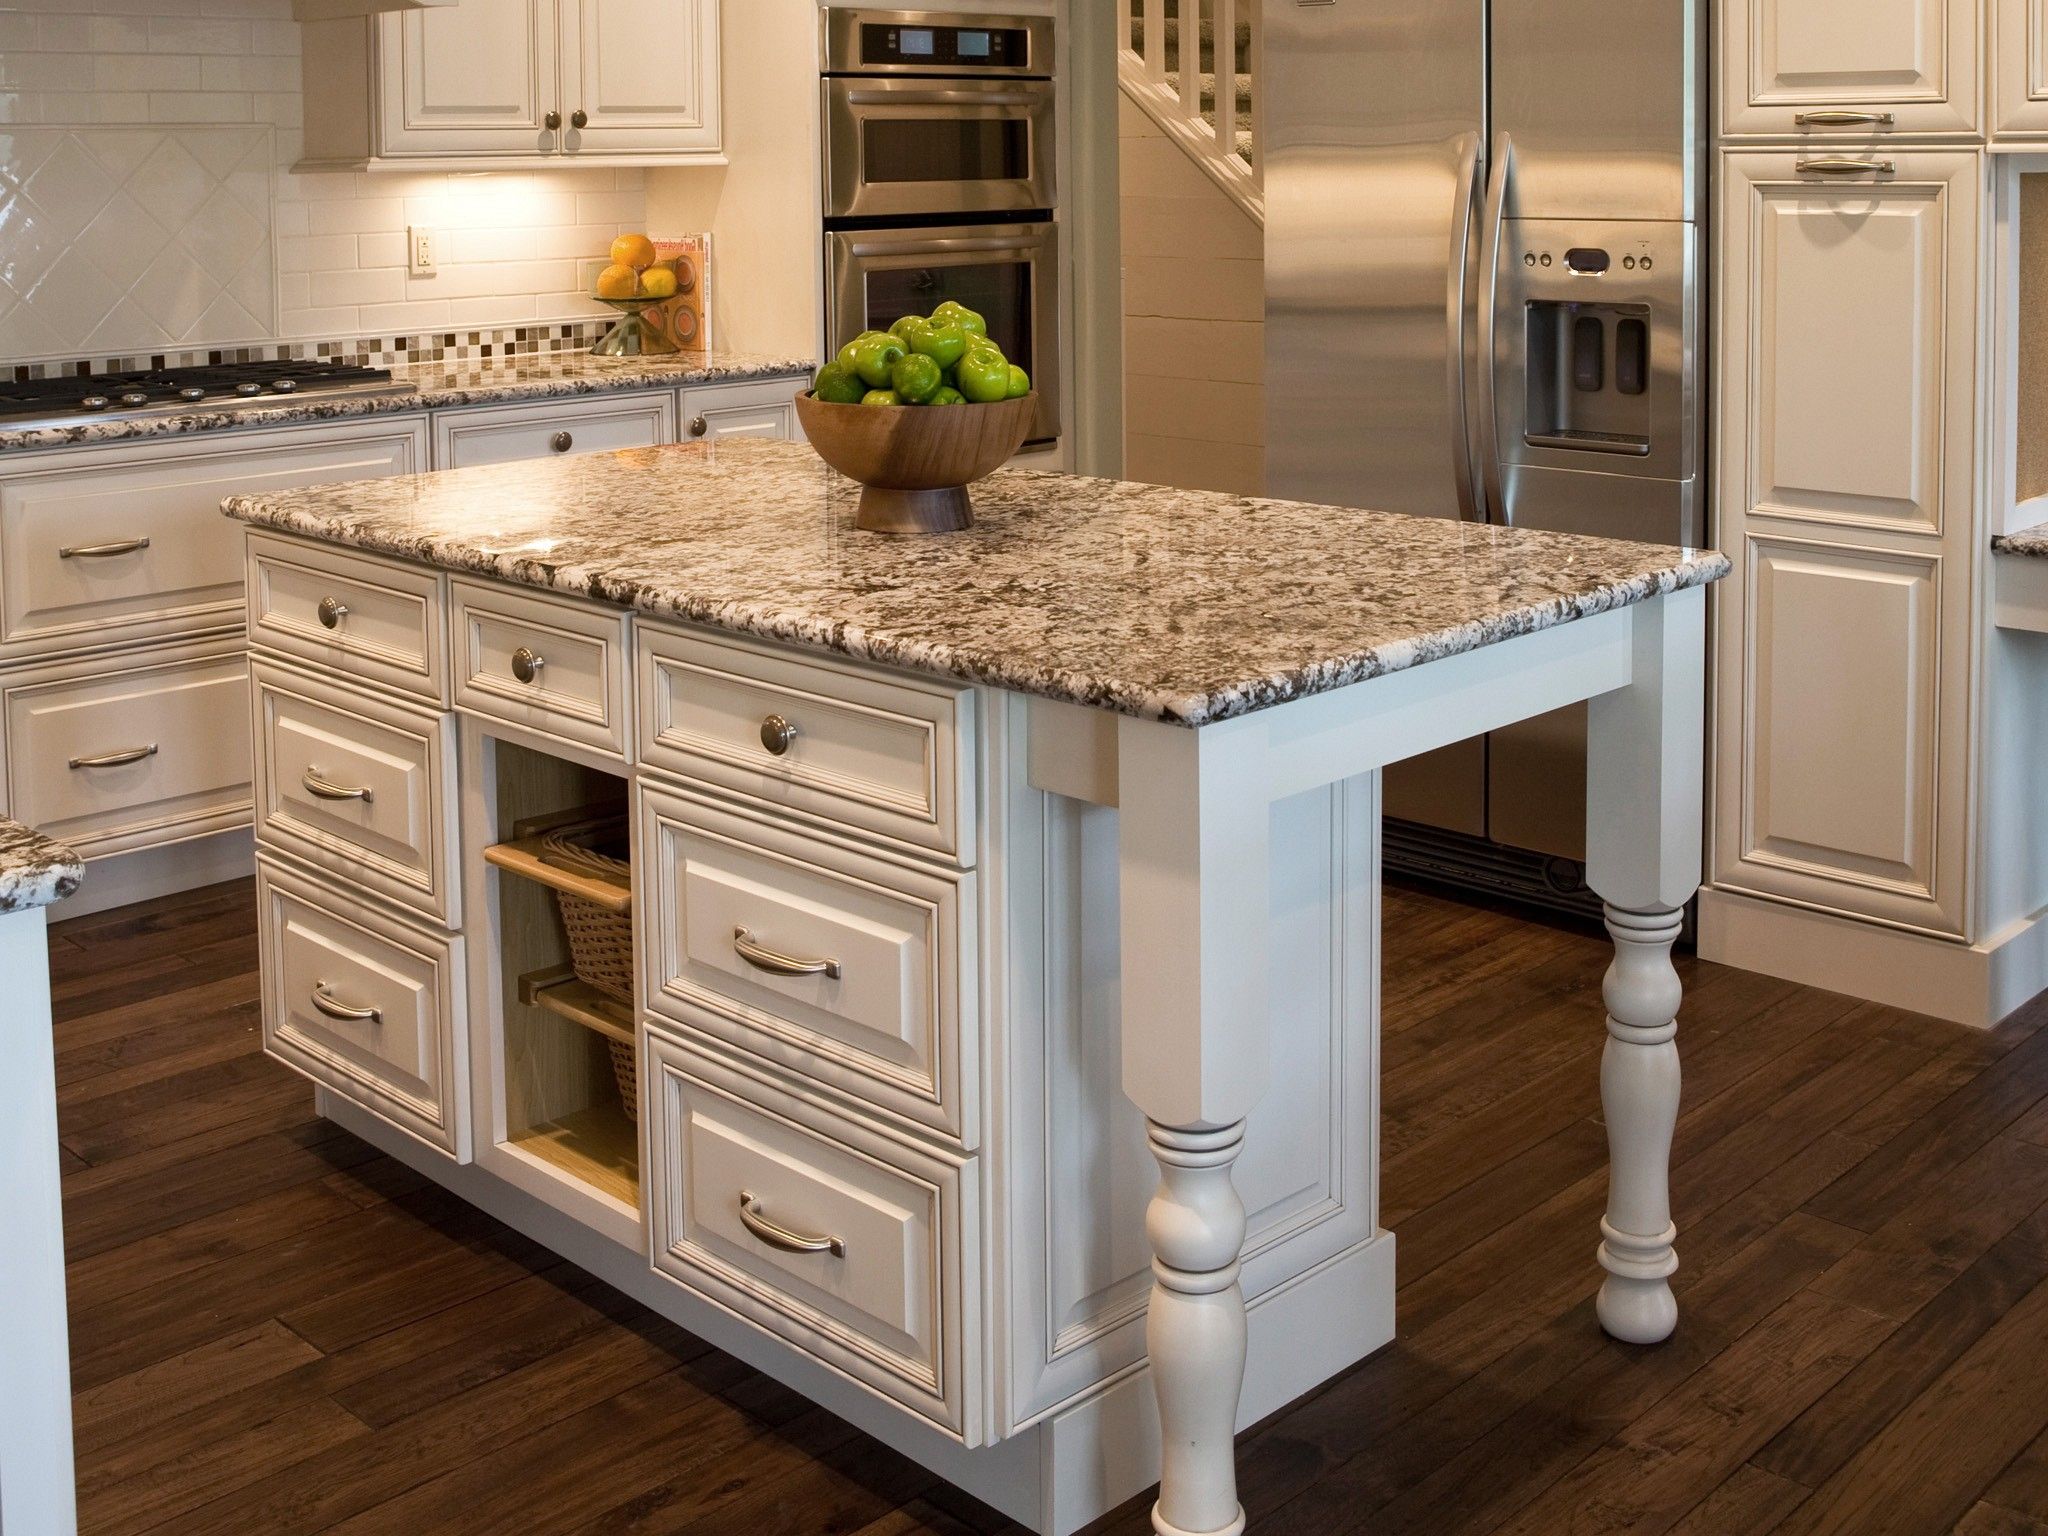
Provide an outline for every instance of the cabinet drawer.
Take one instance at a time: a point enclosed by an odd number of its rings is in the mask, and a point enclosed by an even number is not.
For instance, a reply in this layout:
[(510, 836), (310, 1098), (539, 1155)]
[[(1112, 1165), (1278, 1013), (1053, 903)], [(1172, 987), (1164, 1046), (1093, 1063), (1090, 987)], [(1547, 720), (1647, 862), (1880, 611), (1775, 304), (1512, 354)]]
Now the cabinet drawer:
[(627, 614), (582, 602), (562, 602), (500, 586), (457, 580), (451, 585), (454, 614), (455, 701), (462, 709), (623, 757), (627, 741), (626, 666)]
[(1828, 140), (1939, 136), (1974, 137), (1981, 133), (1981, 4), (1944, 0), (1727, 0), (1720, 8), (1723, 135), (1797, 139), (1822, 145)]
[(444, 580), (435, 572), (354, 555), (320, 545), (251, 533), (247, 550), (248, 629), (251, 642), (445, 705), (447, 701)]
[(523, 406), (437, 412), (434, 417), (436, 468), (446, 469), (656, 445), (675, 442), (675, 396), (667, 392), (609, 397), (577, 402), (551, 402), (544, 410)]
[(257, 837), (345, 880), (455, 926), (459, 919), (453, 853), (454, 832), (453, 717), (404, 706), (260, 661), (253, 669), (257, 750)]
[(870, 855), (842, 842), (641, 781), (641, 890), (648, 907), (648, 1006), (870, 1105), (958, 1137), (969, 1147), (975, 1142), (973, 1029), (976, 970), (966, 914), (974, 911), (974, 875)]
[(90, 856), (104, 855), (248, 824), (251, 799), (246, 655), (238, 642), (228, 649), (217, 641), (30, 669), (10, 676), (3, 687), (9, 814)]
[(976, 1444), (979, 1425), (963, 1391), (964, 1351), (973, 1336), (975, 1192), (972, 1161), (934, 1155), (880, 1136), (717, 1062), (653, 1025), (646, 1033), (649, 1127), (651, 1248), (655, 1268)]
[(790, 440), (803, 440), (793, 403), (795, 395), (809, 383), (805, 378), (786, 378), (764, 382), (706, 386), (685, 390), (680, 397), (680, 418), (684, 440), (715, 442), (724, 437), (745, 436)]
[(0, 656), (49, 653), (234, 626), (242, 606), (242, 527), (219, 514), (223, 497), (320, 482), (374, 478), (423, 468), (422, 442), (413, 430), (385, 429), (375, 436), (261, 447), (209, 448), (160, 442), (79, 463), (46, 457), (47, 469), (0, 478)]
[(265, 1052), (459, 1161), (468, 1161), (466, 1043), (462, 1034), (460, 939), (403, 924), (321, 882), (263, 856), (257, 864)]
[[(759, 799), (780, 808), (973, 863), (975, 696), (970, 688), (906, 677), (884, 677), (869, 669), (803, 656), (774, 647), (643, 624), (637, 631), (641, 762)], [(785, 723), (792, 734), (775, 736), (773, 722)]]

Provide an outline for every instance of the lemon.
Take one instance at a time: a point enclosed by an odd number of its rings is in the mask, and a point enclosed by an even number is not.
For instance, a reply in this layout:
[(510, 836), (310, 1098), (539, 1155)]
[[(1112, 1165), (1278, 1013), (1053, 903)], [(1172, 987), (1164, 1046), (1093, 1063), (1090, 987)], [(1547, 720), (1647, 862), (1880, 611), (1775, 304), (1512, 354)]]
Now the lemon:
[(678, 284), (676, 273), (668, 267), (654, 266), (645, 271), (641, 276), (640, 282), (641, 292), (651, 299), (665, 299), (671, 297), (677, 292)]

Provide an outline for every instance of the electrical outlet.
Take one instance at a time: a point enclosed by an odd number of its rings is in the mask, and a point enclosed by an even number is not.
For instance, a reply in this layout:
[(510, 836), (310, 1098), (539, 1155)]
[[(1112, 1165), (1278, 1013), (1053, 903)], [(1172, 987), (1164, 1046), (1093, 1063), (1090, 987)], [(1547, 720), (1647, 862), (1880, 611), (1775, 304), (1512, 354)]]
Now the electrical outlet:
[(417, 276), (432, 275), (436, 270), (435, 234), (432, 230), (422, 226), (409, 226), (409, 259), (408, 268), (411, 275)]

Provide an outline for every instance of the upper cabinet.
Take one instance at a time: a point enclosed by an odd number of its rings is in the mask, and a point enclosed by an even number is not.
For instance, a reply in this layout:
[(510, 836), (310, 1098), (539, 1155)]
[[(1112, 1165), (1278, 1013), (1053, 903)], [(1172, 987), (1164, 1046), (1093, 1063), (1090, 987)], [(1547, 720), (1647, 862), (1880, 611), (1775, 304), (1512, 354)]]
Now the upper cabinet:
[[(1982, 55), (1979, 6), (1964, 0), (1727, 0), (1720, 8), (1723, 135), (1808, 139), (1931, 135), (1975, 138), (1982, 134), (1980, 77)], [(2011, 9), (2040, 13), (2048, 0), (2001, 0)]]
[(416, 169), (536, 168), (567, 164), (721, 163), (717, 0), (463, 0), (457, 5), (377, 17), (308, 24), (303, 41), (307, 164)]
[(2002, 139), (2048, 140), (2048, 0), (1995, 0), (1992, 88), (1994, 95), (1994, 133)]

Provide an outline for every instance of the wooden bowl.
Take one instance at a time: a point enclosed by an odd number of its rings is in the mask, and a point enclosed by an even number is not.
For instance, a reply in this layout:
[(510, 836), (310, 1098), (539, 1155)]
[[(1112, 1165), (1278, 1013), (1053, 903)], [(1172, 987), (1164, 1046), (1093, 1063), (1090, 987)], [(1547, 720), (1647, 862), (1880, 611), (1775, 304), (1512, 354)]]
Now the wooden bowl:
[(935, 533), (963, 530), (972, 524), (972, 504), (966, 487), (1005, 464), (1024, 443), (1038, 410), (1035, 394), (996, 403), (930, 407), (879, 407), (821, 402), (809, 390), (796, 396), (797, 415), (813, 447), (830, 466), (863, 486), (855, 523), (863, 530), (892, 533)]

